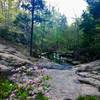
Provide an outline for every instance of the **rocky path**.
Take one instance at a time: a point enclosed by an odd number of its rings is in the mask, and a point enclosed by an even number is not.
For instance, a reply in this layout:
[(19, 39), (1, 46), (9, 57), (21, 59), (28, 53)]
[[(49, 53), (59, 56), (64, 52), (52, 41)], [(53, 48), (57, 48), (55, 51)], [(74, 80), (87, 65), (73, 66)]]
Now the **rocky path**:
[(79, 83), (78, 85), (76, 79), (77, 77), (74, 73), (74, 71), (64, 70), (60, 71), (62, 70), (48, 70), (49, 75), (52, 77), (52, 80), (50, 80), (51, 88), (50, 95), (52, 96), (52, 100), (61, 100), (68, 99), (72, 99), (72, 97), (75, 97), (79, 95), (80, 88)]
[(53, 78), (50, 80), (49, 81), (50, 86), (51, 84), (51, 88), (49, 94), (51, 98), (51, 100), (76, 100), (77, 97), (81, 95), (82, 96), (87, 95), (91, 95), (100, 96), (100, 89), (99, 91), (100, 85), (100, 73), (97, 72), (97, 70), (100, 70), (100, 60), (95, 61), (87, 64), (81, 64), (77, 66), (71, 66), (73, 67), (69, 69), (69, 67), (67, 66), (64, 66), (67, 68), (68, 67), (68, 69), (61, 69), (61, 65), (53, 63), (46, 59), (40, 59), (37, 64), (39, 67), (43, 67), (47, 68), (47, 70), (45, 74), (47, 74)]
[(49, 69), (47, 70), (48, 76), (49, 74), (52, 78), (49, 82), (51, 85), (50, 95), (52, 99), (50, 100), (75, 100), (78, 96), (83, 95), (100, 95), (100, 92), (98, 92), (98, 89), (90, 85), (86, 84), (80, 84), (80, 82), (78, 80), (79, 76), (75, 74), (75, 69), (71, 70), (61, 70)]

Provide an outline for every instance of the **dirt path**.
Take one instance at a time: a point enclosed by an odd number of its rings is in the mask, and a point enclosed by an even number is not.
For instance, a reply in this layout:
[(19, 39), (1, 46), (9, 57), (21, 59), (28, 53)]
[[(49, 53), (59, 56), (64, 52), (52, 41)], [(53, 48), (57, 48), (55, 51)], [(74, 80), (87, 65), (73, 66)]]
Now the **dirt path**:
[(84, 84), (80, 84), (77, 79), (78, 79), (79, 76), (75, 74), (75, 69), (71, 70), (60, 70), (48, 69), (47, 74), (48, 72), (48, 76), (49, 74), (52, 78), (49, 83), (50, 83), (51, 86), (50, 95), (52, 99), (50, 100), (75, 100), (75, 98), (76, 98), (80, 95), (98, 95), (99, 93), (97, 89), (97, 88), (94, 87), (89, 85)]

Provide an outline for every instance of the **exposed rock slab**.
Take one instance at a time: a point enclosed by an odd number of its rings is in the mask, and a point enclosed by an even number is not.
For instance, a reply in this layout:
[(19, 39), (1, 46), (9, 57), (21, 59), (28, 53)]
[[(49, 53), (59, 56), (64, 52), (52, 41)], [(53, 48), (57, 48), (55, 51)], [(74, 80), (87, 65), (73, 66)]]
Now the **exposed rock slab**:
[(16, 66), (14, 67), (19, 67), (29, 63), (30, 65), (31, 63), (31, 62), (27, 60), (23, 59), (11, 54), (1, 53), (0, 54), (0, 63), (7, 66), (14, 66), (12, 67)]
[[(52, 78), (49, 83), (51, 84), (51, 86), (50, 95), (52, 99), (50, 100), (64, 100), (68, 99), (75, 100), (78, 96), (83, 95), (83, 96), (86, 95), (93, 95), (100, 96), (99, 88), (100, 84), (99, 77), (100, 79), (100, 76), (98, 72), (97, 71), (99, 67), (100, 62), (98, 61), (100, 60), (96, 61), (86, 64), (81, 64), (77, 66), (73, 66), (73, 69), (67, 70), (61, 70), (59, 66), (58, 64), (53, 64), (55, 63), (51, 62), (47, 59), (42, 59), (36, 64), (40, 67), (44, 67), (47, 68), (47, 73), (45, 74), (49, 74)], [(60, 70), (58, 70), (59, 68)]]
[(100, 60), (96, 60), (96, 61), (90, 63), (77, 65), (76, 68), (78, 68), (77, 71), (82, 72), (83, 70), (83, 72), (87, 71), (85, 72), (94, 71), (100, 70)]
[(100, 60), (96, 60), (98, 61), (90, 62), (92, 63), (83, 64), (76, 66), (77, 68), (76, 69), (76, 73), (79, 77), (78, 80), (83, 84), (88, 84), (97, 88), (99, 92), (100, 90)]
[(78, 79), (81, 83), (88, 84), (89, 84), (95, 87), (100, 88), (100, 81), (92, 78), (82, 78), (84, 77)]
[(26, 80), (30, 80), (28, 79), (31, 78), (32, 75), (33, 77), (37, 76), (37, 73), (34, 67), (34, 64), (30, 61), (24, 58), (26, 58), (25, 56), (20, 53), (22, 52), (17, 51), (15, 48), (7, 46), (7, 45), (0, 44), (0, 75), (4, 75), (8, 77), (13, 81), (18, 83), (23, 82), (26, 78)]
[(51, 69), (47, 70), (47, 72), (52, 78), (53, 79), (48, 82), (52, 85), (51, 86), (50, 95), (52, 99), (50, 100), (68, 100), (66, 99), (70, 100), (68, 99), (72, 100), (76, 100), (77, 97), (81, 95), (94, 95), (99, 96), (100, 94), (100, 93), (97, 88), (91, 85), (87, 84), (83, 83), (85, 84), (82, 84), (78, 81), (79, 77), (79, 76), (75, 74), (75, 69), (71, 70), (58, 70)]
[(0, 75), (6, 75), (7, 73), (7, 75), (11, 73), (12, 68), (10, 67), (8, 67), (4, 65), (0, 64)]

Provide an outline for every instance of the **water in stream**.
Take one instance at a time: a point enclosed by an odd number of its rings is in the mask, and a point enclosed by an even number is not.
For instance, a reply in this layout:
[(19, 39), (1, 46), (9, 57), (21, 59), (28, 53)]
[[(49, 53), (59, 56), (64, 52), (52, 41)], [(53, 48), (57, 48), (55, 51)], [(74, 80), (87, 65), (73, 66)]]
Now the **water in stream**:
[(73, 65), (68, 63), (67, 61), (66, 63), (66, 61), (63, 57), (59, 56), (59, 53), (54, 53), (56, 52), (52, 53), (51, 53), (45, 56), (48, 58), (52, 61), (58, 64), (55, 64), (55, 68), (54, 69), (66, 70), (67, 68), (67, 70), (72, 69), (72, 67)]

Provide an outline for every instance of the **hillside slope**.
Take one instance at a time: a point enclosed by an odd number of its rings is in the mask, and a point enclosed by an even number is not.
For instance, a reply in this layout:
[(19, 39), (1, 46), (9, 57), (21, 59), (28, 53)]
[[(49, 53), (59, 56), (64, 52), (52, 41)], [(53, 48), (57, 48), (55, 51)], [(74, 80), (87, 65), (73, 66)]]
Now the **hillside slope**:
[[(42, 88), (43, 92), (43, 96), (47, 90), (43, 90), (44, 83), (43, 78), (44, 77), (43, 70), (37, 66), (35, 65), (36, 59), (34, 58), (29, 57), (27, 54), (28, 53), (26, 49), (23, 47), (13, 44), (12, 44), (8, 41), (1, 39), (0, 42), (0, 85), (2, 85), (3, 87), (0, 86), (0, 100), (15, 100), (17, 98), (19, 100), (20, 96), (23, 98), (24, 96), (24, 100), (34, 100), (35, 96), (40, 92), (39, 89)], [(12, 87), (12, 83), (10, 85), (8, 80), (9, 80), (17, 85), (14, 87), (16, 87), (14, 91), (10, 91), (9, 88)], [(7, 91), (11, 92), (10, 93), (9, 92), (7, 96)], [(5, 82), (6, 83), (1, 83), (1, 82)], [(27, 52), (26, 53), (26, 54), (23, 53)], [(21, 100), (23, 100), (22, 98)], [(15, 97), (16, 96), (18, 97)]]

